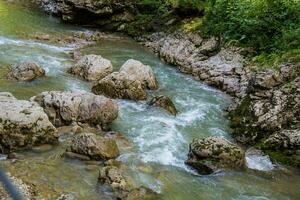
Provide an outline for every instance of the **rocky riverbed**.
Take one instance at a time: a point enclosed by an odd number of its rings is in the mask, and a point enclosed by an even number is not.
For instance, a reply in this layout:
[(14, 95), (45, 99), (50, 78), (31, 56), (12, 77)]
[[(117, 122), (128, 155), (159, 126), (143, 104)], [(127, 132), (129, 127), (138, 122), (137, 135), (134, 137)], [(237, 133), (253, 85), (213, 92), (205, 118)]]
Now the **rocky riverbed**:
[[(29, 197), (25, 191), (27, 199), (112, 199), (117, 197), (123, 199), (217, 199), (224, 195), (229, 198), (247, 199), (253, 197), (291, 199), (298, 196), (298, 171), (278, 165), (275, 161), (299, 166), (299, 124), (298, 65), (284, 64), (278, 70), (258, 71), (248, 63), (245, 50), (233, 47), (222, 47), (219, 38), (204, 39), (198, 34), (184, 32), (180, 30), (170, 33), (162, 32), (136, 38), (167, 62), (178, 67), (181, 72), (192, 75), (195, 79), (226, 92), (233, 97), (233, 104), (227, 109), (229, 113), (226, 117), (223, 110), (229, 105), (229, 97), (214, 89), (193, 80), (186, 75), (180, 74), (173, 68), (163, 63), (142, 47), (124, 36), (114, 36), (94, 31), (62, 26), (61, 30), (51, 29), (53, 22), (42, 14), (37, 15), (44, 20), (38, 27), (46, 29), (32, 37), (26, 32), (21, 34), (2, 27), (0, 46), (5, 54), (0, 56), (1, 66), (11, 65), (1, 68), (1, 96), (0, 130), (2, 151), (7, 159), (1, 163), (13, 176), (22, 179), (27, 185), (34, 185)], [(77, 14), (91, 7), (89, 14), (106, 17), (109, 21), (128, 10), (134, 9), (134, 5), (125, 1), (118, 4), (111, 2), (95, 5), (85, 2), (68, 1), (68, 6), (57, 1), (42, 1), (44, 6), (67, 21), (76, 19)], [(24, 4), (1, 4), (3, 8), (18, 11)], [(281, 185), (291, 184), (287, 191), (280, 191)], [(37, 18), (36, 13), (21, 13), (28, 17)], [(273, 164), (259, 148), (274, 159)], [(233, 129), (234, 141), (230, 135), (229, 124)], [(214, 174), (206, 177), (197, 174)], [(50, 24), (45, 28), (42, 24), (46, 22)], [(247, 147), (256, 146), (245, 152)], [(20, 26), (18, 22), (14, 22), (16, 27)], [(58, 21), (53, 24), (61, 26)], [(231, 121), (228, 125), (227, 116)]]

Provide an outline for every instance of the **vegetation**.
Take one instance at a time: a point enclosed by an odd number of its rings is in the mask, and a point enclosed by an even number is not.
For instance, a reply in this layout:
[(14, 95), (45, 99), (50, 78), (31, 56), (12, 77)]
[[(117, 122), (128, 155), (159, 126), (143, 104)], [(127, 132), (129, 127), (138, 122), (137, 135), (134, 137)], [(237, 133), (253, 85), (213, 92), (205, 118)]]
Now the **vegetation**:
[(252, 60), (268, 65), (281, 62), (300, 62), (300, 1), (298, 0), (210, 0), (210, 6), (206, 8), (205, 21), (201, 28), (209, 35), (219, 35), (223, 37), (226, 42), (235, 43), (241, 46), (250, 47), (257, 51), (257, 56)]
[(154, 20), (159, 21), (166, 18), (171, 15), (180, 15), (181, 20), (186, 18), (190, 19), (188, 23), (184, 23), (183, 26), (187, 31), (201, 31), (207, 36), (213, 35), (222, 37), (226, 43), (252, 48), (256, 52), (252, 61), (267, 65), (276, 65), (282, 62), (300, 62), (300, 0), (140, 0), (141, 4), (151, 6), (152, 14), (152, 18), (148, 15), (138, 16), (145, 21), (146, 17), (149, 31), (149, 25)]

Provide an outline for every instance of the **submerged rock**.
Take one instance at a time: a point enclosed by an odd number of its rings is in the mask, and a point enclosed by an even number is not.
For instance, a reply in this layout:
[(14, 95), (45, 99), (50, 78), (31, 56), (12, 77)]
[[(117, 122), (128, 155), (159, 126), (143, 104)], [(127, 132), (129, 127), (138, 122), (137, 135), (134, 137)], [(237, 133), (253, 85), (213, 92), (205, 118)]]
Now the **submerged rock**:
[(12, 66), (10, 70), (6, 76), (8, 79), (20, 81), (31, 81), (45, 75), (45, 70), (36, 63), (34, 62), (26, 62), (19, 65), (16, 65)]
[(152, 90), (154, 90), (158, 89), (158, 84), (153, 71), (152, 70), (150, 66), (146, 65), (145, 65), (139, 61), (132, 59), (130, 59), (124, 63), (120, 69), (120, 72), (123, 73), (127, 74), (129, 79), (135, 80), (139, 80), (142, 84), (144, 88)]
[(225, 139), (218, 137), (209, 137), (202, 139), (194, 139), (190, 146), (188, 157), (186, 163), (194, 168), (201, 174), (208, 174), (212, 173), (217, 170), (222, 168), (235, 167), (243, 167), (245, 163), (245, 153), (241, 148), (236, 145), (231, 143)]
[(106, 184), (110, 186), (114, 192), (116, 196), (120, 199), (128, 200), (153, 199), (153, 200), (158, 198), (158, 194), (150, 189), (149, 188), (141, 187), (135, 187), (135, 185), (129, 180), (127, 176), (124, 175), (125, 173), (120, 164), (119, 162), (115, 166), (115, 162), (109, 162), (111, 163), (106, 163), (107, 165), (100, 170), (99, 176), (99, 180), (102, 184)]
[(90, 93), (72, 92), (66, 92), (52, 91), (50, 92), (44, 92), (36, 96), (31, 98), (31, 100), (37, 102), (42, 106), (52, 122), (57, 126), (68, 125), (74, 122), (79, 122), (88, 123), (92, 125), (104, 125), (109, 123), (116, 119), (118, 114), (118, 106), (116, 102), (103, 96), (95, 95)]
[(127, 74), (119, 72), (115, 72), (107, 76), (94, 85), (92, 89), (93, 93), (100, 95), (104, 95), (113, 98), (125, 99), (138, 100), (145, 100), (147, 96), (147, 94), (143, 87), (141, 82), (139, 80), (133, 79), (128, 77)]
[(119, 155), (119, 150), (117, 145), (115, 141), (111, 139), (103, 137), (102, 136), (91, 133), (79, 133), (81, 134), (76, 134), (72, 140), (71, 145), (68, 147), (67, 152), (71, 152), (84, 155), (97, 160), (106, 160), (110, 159), (115, 158)]
[(73, 67), (68, 70), (69, 73), (76, 75), (88, 81), (95, 81), (100, 80), (113, 72), (113, 67), (110, 61), (106, 59), (105, 59), (99, 55), (85, 55), (79, 59)]
[[(25, 200), (36, 200), (37, 198), (37, 190), (36, 192), (33, 184), (29, 184), (25, 183), (20, 179), (13, 176), (8, 173), (7, 175), (9, 179), (10, 179), (12, 183), (20, 193)], [(0, 199), (3, 200), (9, 200), (11, 199), (10, 194), (8, 194), (6, 190), (3, 186), (4, 185), (0, 184)]]
[(9, 93), (1, 92), (0, 95), (0, 141), (1, 145), (4, 150), (12, 151), (24, 147), (31, 147), (32, 145), (36, 145), (57, 142), (58, 138), (57, 130), (56, 129), (49, 120), (48, 116), (47, 116), (42, 107), (37, 104), (38, 103), (21, 100), (16, 99), (13, 95)]
[(152, 99), (149, 103), (148, 103), (151, 107), (152, 105), (164, 108), (166, 110), (173, 115), (176, 116), (177, 114), (178, 113), (176, 108), (174, 104), (170, 98), (166, 96), (160, 95), (162, 96), (157, 96)]

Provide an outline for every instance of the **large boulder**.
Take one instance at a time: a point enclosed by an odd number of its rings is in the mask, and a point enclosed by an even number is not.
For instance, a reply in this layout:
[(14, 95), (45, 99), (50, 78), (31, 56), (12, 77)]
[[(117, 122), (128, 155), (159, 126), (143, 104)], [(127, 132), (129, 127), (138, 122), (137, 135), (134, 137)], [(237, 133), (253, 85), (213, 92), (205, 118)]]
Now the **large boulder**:
[(147, 96), (147, 94), (143, 87), (141, 82), (139, 80), (133, 79), (126, 74), (121, 72), (115, 72), (107, 76), (95, 84), (92, 89), (93, 93), (100, 95), (100, 94), (113, 98), (125, 99), (140, 100), (145, 100)]
[(158, 89), (158, 84), (154, 74), (153, 71), (150, 66), (146, 65), (145, 65), (139, 61), (132, 59), (130, 59), (124, 63), (120, 69), (120, 72), (128, 75), (129, 79), (138, 80), (141, 82), (144, 88), (153, 90)]
[(170, 98), (166, 96), (160, 95), (161, 96), (157, 96), (152, 99), (148, 104), (151, 106), (157, 106), (163, 108), (173, 115), (176, 116), (178, 112), (177, 111), (177, 110), (174, 104)]
[(27, 62), (17, 65), (13, 65), (10, 69), (10, 70), (6, 76), (8, 79), (20, 81), (31, 81), (39, 77), (41, 77), (45, 75), (45, 70), (36, 63), (34, 62)]
[(118, 156), (119, 154), (119, 150), (117, 145), (115, 141), (109, 138), (106, 138), (99, 135), (97, 135), (93, 133), (79, 133), (81, 134), (76, 134), (71, 142), (71, 145), (68, 147), (67, 152), (72, 152), (77, 154), (81, 154), (97, 160), (105, 160), (114, 158)]
[(243, 167), (245, 163), (245, 153), (241, 148), (236, 145), (231, 143), (225, 139), (218, 137), (208, 137), (203, 139), (194, 139), (190, 146), (188, 157), (186, 163), (194, 168), (201, 174), (209, 174), (214, 172), (219, 169), (231, 167)]
[(118, 106), (116, 102), (110, 99), (103, 96), (95, 95), (90, 93), (76, 92), (68, 92), (53, 91), (49, 92), (44, 92), (38, 95), (31, 98), (31, 100), (36, 102), (40, 104), (48, 115), (51, 121), (57, 126), (68, 125), (73, 122), (77, 122), (88, 123), (92, 125), (101, 125), (103, 126), (111, 122), (117, 118), (118, 112)]
[(6, 151), (12, 151), (24, 147), (29, 147), (33, 145), (57, 142), (58, 136), (56, 128), (53, 126), (48, 117), (41, 107), (36, 103), (23, 100), (16, 99), (13, 95), (9, 93), (1, 92), (0, 95), (0, 143), (2, 147)]
[(75, 65), (74, 65), (67, 71), (70, 73), (78, 76), (88, 81), (95, 81), (100, 80), (113, 72), (113, 67), (110, 61), (104, 58), (99, 55), (87, 55), (80, 58)]

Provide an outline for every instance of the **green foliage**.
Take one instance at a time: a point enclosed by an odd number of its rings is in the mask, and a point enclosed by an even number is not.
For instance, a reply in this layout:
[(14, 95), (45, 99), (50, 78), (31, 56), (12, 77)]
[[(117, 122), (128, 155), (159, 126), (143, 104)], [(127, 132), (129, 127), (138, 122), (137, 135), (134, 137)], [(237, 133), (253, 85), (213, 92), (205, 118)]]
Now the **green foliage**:
[(300, 44), (300, 0), (210, 0), (210, 6), (206, 11), (206, 21), (203, 27), (208, 34), (219, 35), (223, 36), (227, 42), (233, 40), (244, 46), (253, 47), (260, 52), (271, 52), (278, 53), (282, 51), (299, 48)]

